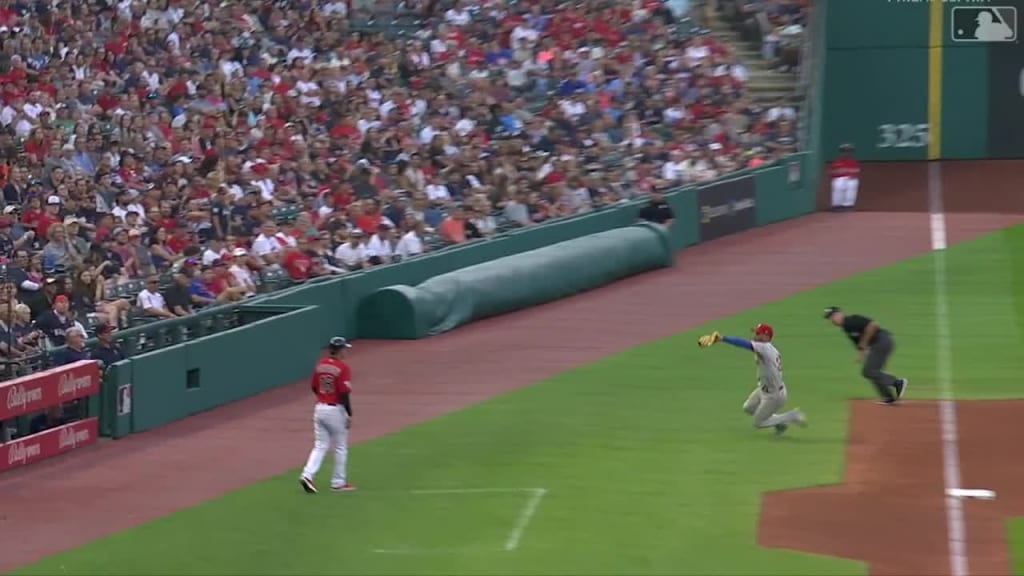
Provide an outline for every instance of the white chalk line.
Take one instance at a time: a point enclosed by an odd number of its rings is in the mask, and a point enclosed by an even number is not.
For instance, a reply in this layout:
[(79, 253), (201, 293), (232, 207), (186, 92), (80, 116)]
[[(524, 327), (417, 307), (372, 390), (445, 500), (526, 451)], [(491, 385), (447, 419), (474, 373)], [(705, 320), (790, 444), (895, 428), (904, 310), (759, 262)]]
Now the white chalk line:
[(455, 488), (451, 489), (429, 489), (411, 490), (407, 493), (416, 494), (473, 494), (496, 493), (528, 493), (547, 492), (542, 488)]
[(426, 489), (410, 490), (405, 493), (423, 495), (487, 494), (525, 494), (529, 495), (502, 547), (457, 547), (435, 548), (383, 548), (373, 549), (374, 553), (407, 555), (411, 554), (452, 554), (510, 552), (518, 549), (523, 536), (536, 513), (542, 500), (547, 493), (547, 489), (543, 488), (453, 488), (451, 489)]
[(518, 548), (522, 536), (536, 512), (542, 499), (547, 493), (546, 489), (537, 489), (532, 492), (526, 504), (522, 510), (511, 533), (506, 541), (504, 549), (507, 551), (512, 551)]
[(931, 237), (931, 248), (934, 253), (934, 268), (937, 356), (937, 372), (939, 387), (939, 412), (942, 438), (943, 466), (949, 559), (952, 576), (969, 576), (966, 525), (962, 501), (954, 494), (961, 489), (961, 474), (959, 458), (959, 438), (955, 399), (953, 391), (953, 376), (951, 333), (947, 287), (946, 256), (947, 240), (940, 163), (930, 161), (928, 169), (928, 187)]

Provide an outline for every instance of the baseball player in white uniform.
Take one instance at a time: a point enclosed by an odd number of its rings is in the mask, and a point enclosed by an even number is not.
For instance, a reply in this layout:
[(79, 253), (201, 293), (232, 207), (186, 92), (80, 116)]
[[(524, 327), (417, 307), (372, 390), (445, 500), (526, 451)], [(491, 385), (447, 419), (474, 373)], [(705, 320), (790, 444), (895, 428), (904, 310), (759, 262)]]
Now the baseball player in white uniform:
[(761, 323), (753, 329), (754, 339), (750, 340), (729, 336), (723, 336), (718, 332), (699, 337), (698, 344), (702, 347), (708, 347), (720, 341), (752, 351), (755, 356), (759, 383), (743, 404), (743, 411), (753, 416), (755, 428), (774, 428), (777, 436), (783, 434), (792, 423), (806, 427), (806, 418), (799, 408), (779, 414), (775, 413), (786, 404), (787, 394), (784, 382), (781, 355), (772, 343), (774, 332), (771, 326)]

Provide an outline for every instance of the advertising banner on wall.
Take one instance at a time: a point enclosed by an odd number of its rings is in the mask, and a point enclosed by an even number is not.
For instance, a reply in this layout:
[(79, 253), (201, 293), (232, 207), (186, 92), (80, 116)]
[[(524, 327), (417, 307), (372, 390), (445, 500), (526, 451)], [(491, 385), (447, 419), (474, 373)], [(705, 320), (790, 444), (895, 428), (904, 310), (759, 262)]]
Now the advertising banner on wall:
[(26, 465), (93, 444), (98, 440), (98, 419), (93, 417), (56, 427), (0, 445), (0, 472)]
[(0, 407), (0, 421), (42, 410), (50, 406), (67, 402), (99, 393), (100, 389), (100, 376), (97, 362), (92, 360), (85, 360), (0, 383), (0, 396), (6, 400)]
[(756, 189), (754, 176), (746, 176), (699, 188), (697, 192), (697, 198), (699, 210), (699, 238), (704, 242), (753, 228), (756, 224)]

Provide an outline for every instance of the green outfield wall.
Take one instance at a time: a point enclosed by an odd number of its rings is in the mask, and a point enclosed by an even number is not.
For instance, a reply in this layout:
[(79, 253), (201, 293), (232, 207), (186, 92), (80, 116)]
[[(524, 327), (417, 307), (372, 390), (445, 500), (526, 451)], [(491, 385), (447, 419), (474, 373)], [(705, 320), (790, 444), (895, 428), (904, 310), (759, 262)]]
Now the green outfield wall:
[(831, 159), (840, 143), (853, 143), (861, 160), (899, 160), (1007, 158), (1024, 157), (1024, 88), (1024, 49), (1019, 38), (1008, 41), (975, 42), (978, 15), (982, 12), (993, 14), (1015, 34), (1024, 13), (1024, 0), (963, 1), (829, 0), (818, 2), (826, 21), (826, 40), (823, 100), (824, 114), (822, 141), (826, 160)]

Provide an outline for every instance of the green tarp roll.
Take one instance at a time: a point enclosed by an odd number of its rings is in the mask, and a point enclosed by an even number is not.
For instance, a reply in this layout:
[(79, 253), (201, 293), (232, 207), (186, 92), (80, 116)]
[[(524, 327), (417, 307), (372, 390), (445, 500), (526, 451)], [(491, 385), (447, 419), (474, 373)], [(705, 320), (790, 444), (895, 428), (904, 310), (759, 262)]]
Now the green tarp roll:
[(414, 339), (442, 333), (477, 320), (545, 303), (603, 286), (625, 277), (673, 265), (673, 256), (668, 233), (664, 228), (650, 223), (631, 226), (594, 234), (472, 266), (432, 278), (417, 286), (395, 285), (378, 289), (360, 302), (358, 318), (362, 337), (384, 339)]

